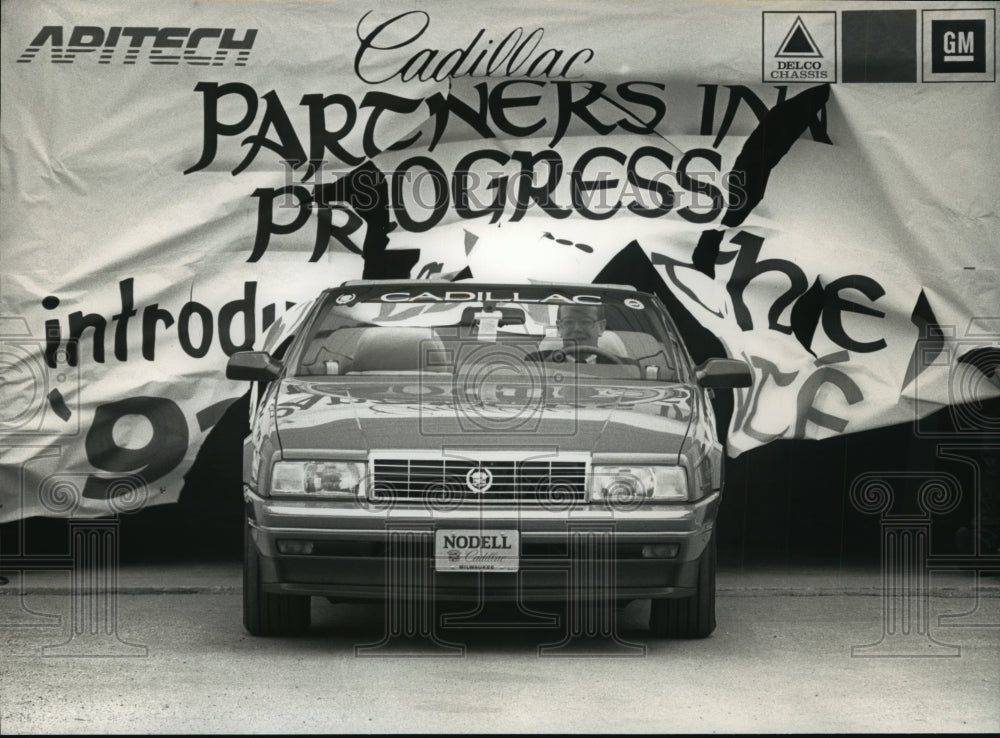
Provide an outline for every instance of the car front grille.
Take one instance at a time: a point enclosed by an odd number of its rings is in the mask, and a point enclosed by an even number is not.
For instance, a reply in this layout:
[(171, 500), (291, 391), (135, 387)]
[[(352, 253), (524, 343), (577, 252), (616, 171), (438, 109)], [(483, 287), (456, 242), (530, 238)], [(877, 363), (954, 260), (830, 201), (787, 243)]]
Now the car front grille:
[(390, 501), (431, 501), (441, 503), (475, 502), (484, 504), (520, 502), (553, 505), (584, 501), (586, 497), (586, 463), (581, 461), (429, 459), (397, 459), (375, 458), (373, 462), (373, 482), (371, 488), (372, 499)]

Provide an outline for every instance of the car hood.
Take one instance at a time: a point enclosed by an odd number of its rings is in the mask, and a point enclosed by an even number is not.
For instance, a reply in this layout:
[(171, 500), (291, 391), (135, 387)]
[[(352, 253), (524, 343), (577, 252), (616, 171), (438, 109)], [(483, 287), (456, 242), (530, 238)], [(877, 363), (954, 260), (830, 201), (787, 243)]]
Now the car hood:
[(673, 456), (674, 464), (697, 417), (697, 398), (691, 387), (680, 384), (598, 383), (587, 381), (542, 384), (521, 379), (480, 382), (473, 389), (449, 377), (445, 379), (353, 377), (349, 380), (283, 378), (274, 399), (277, 434), (285, 458), (306, 457), (314, 450), (346, 452), (354, 458), (380, 451), (434, 451), (461, 446), (518, 449), (545, 449), (610, 456)]

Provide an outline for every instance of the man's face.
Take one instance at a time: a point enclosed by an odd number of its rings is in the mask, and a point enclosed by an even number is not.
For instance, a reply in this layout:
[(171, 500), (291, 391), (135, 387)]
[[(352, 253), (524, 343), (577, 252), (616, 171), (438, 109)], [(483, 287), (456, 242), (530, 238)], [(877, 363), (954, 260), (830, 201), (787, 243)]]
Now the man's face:
[(557, 320), (557, 326), (559, 334), (562, 339), (575, 341), (578, 345), (596, 346), (598, 339), (605, 329), (606, 321), (600, 318), (600, 307), (574, 305), (560, 307)]

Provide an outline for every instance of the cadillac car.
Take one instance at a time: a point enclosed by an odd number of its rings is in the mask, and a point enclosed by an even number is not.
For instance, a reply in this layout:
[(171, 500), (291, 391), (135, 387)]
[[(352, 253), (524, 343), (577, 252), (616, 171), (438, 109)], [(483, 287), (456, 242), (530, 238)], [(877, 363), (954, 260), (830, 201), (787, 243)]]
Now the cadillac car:
[(263, 350), (232, 354), (226, 376), (252, 382), (250, 432), (244, 444), (244, 625), (252, 635), (298, 634), (310, 626), (310, 597), (342, 601), (404, 600), (553, 602), (651, 600), (649, 626), (655, 637), (702, 638), (715, 629), (716, 519), (723, 484), (722, 457), (710, 396), (714, 388), (748, 387), (752, 376), (745, 362), (719, 357), (694, 366), (669, 313), (658, 297), (617, 285), (525, 284), (382, 280), (349, 282), (326, 291), (305, 306)]

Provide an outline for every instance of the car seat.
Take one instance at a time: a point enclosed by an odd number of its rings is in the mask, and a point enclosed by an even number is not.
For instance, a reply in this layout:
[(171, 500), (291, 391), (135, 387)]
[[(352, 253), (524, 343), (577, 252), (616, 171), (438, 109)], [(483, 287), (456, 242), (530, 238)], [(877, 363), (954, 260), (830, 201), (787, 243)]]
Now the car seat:
[(365, 329), (359, 339), (353, 355), (342, 369), (340, 373), (371, 371), (416, 371), (424, 368), (433, 369), (447, 363), (444, 344), (431, 327), (371, 327)]

